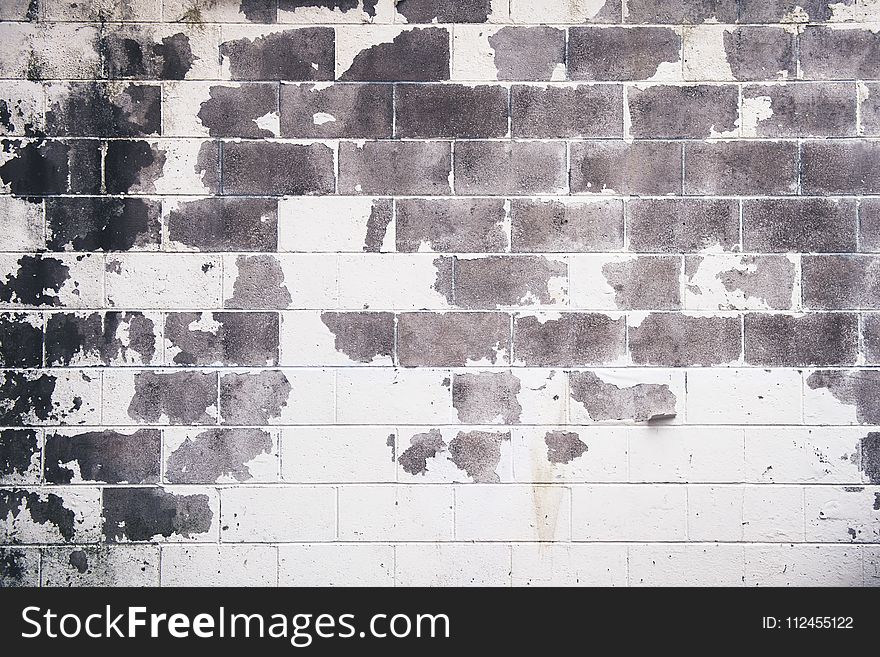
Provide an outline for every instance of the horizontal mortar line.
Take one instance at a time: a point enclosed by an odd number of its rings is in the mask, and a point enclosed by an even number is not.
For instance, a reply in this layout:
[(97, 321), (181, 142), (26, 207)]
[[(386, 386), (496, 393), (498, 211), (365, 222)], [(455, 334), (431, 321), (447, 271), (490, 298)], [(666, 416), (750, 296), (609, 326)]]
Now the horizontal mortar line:
[(870, 143), (880, 142), (880, 135), (862, 136), (857, 135), (823, 136), (740, 137), (735, 135), (724, 137), (672, 137), (668, 136), (626, 137), (619, 136), (545, 137), (512, 136), (496, 137), (461, 137), (440, 135), (417, 137), (387, 137), (383, 138), (363, 137), (251, 137), (194, 135), (196, 136), (147, 134), (142, 136), (105, 136), (97, 135), (85, 136), (63, 135), (41, 136), (2, 136), (2, 141), (62, 141), (66, 142), (83, 141), (129, 142), (136, 141), (158, 142), (173, 141), (191, 141), (256, 144), (286, 144), (297, 145), (349, 143), (357, 144), (368, 143), (386, 143), (390, 144), (409, 143), (429, 144), (444, 143), (576, 143), (620, 143), (631, 145), (635, 142), (710, 144), (738, 142), (763, 143), (790, 143), (794, 145), (799, 141), (823, 143), (833, 142)]
[(139, 547), (171, 547), (179, 549), (205, 547), (260, 545), (272, 546), (299, 545), (343, 545), (347, 546), (366, 545), (408, 546), (413, 545), (478, 545), (482, 544), (522, 546), (570, 546), (594, 544), (608, 546), (652, 546), (656, 545), (695, 546), (710, 546), (717, 545), (791, 548), (795, 546), (814, 547), (836, 546), (842, 549), (865, 548), (878, 549), (880, 544), (869, 542), (852, 542), (830, 541), (826, 542), (789, 540), (771, 541), (762, 540), (720, 541), (656, 540), (646, 539), (625, 541), (618, 539), (597, 539), (593, 538), (556, 540), (550, 539), (543, 541), (532, 539), (474, 539), (470, 540), (437, 538), (428, 538), (421, 540), (410, 539), (397, 541), (386, 539), (344, 540), (328, 539), (272, 540), (264, 541), (244, 540), (240, 541), (224, 540), (218, 541), (173, 541), (109, 543), (103, 540), (85, 542), (49, 544), (45, 543), (18, 543), (4, 544), (4, 548), (53, 549), (76, 549), (82, 547), (97, 547), (111, 549), (133, 549)]
[(264, 78), (242, 79), (212, 77), (188, 78), (184, 80), (174, 80), (157, 78), (115, 77), (47, 77), (33, 80), (23, 76), (0, 76), (0, 82), (10, 82), (44, 84), (67, 83), (111, 83), (118, 82), (154, 86), (164, 85), (173, 86), (199, 83), (222, 84), (236, 83), (245, 84), (306, 85), (313, 84), (394, 86), (399, 85), (483, 85), (507, 87), (514, 85), (559, 87), (576, 85), (593, 86), (679, 86), (703, 84), (716, 86), (727, 85), (734, 86), (789, 85), (802, 83), (807, 84), (845, 84), (874, 83), (880, 81), (880, 77), (844, 77), (836, 78), (814, 77), (802, 77), (785, 79), (775, 78), (743, 80), (692, 77), (663, 80), (653, 80), (649, 78), (613, 79), (568, 78), (564, 80), (533, 80), (457, 77), (448, 79), (415, 81), (407, 80), (344, 80), (338, 79), (310, 80)]
[(678, 481), (670, 480), (594, 481), (562, 480), (558, 481), (516, 480), (489, 484), (463, 481), (419, 481), (414, 479), (393, 481), (298, 481), (292, 480), (270, 481), (250, 481), (223, 483), (207, 482), (132, 484), (109, 484), (97, 481), (88, 481), (59, 484), (52, 483), (34, 484), (23, 483), (13, 484), (0, 484), (0, 489), (14, 488), (55, 490), (76, 488), (87, 489), (102, 489), (161, 488), (170, 490), (190, 487), (223, 490), (245, 490), (284, 488), (381, 487), (422, 486), (445, 487), (453, 486), (460, 487), (539, 487), (566, 488), (638, 486), (702, 486), (737, 488), (755, 487), (812, 488), (862, 488), (869, 492), (873, 489), (880, 491), (880, 485), (862, 481), (850, 482), (799, 482), (795, 481), (771, 482), (749, 481)]
[[(745, 314), (772, 315), (847, 314), (875, 314), (880, 308), (856, 308), (822, 309), (798, 308), (776, 310), (748, 309), (725, 310), (719, 309), (702, 309), (628, 310), (574, 306), (508, 306), (489, 308), (444, 307), (411, 309), (367, 308), (360, 306), (350, 306), (299, 308), (248, 308), (198, 307), (164, 308), (113, 306), (89, 307), (62, 307), (12, 306), (0, 306), (0, 314), (38, 314), (116, 312), (131, 313), (136, 312), (148, 314), (166, 313), (170, 314), (219, 312), (240, 313), (357, 313), (422, 314), (474, 314), (478, 313), (519, 314), (528, 317), (536, 314), (583, 313), (623, 316), (627, 314), (638, 316), (649, 314), (666, 314), (697, 318), (708, 317), (737, 317)], [(710, 365), (710, 367), (726, 367), (726, 364)]]
[(186, 366), (178, 364), (106, 365), (52, 365), (28, 367), (0, 366), (0, 372), (24, 373), (45, 372), (49, 373), (68, 372), (86, 372), (95, 373), (115, 371), (128, 372), (164, 370), (175, 373), (192, 372), (241, 372), (283, 370), (316, 371), (331, 370), (349, 370), (366, 372), (377, 371), (431, 372), (444, 373), (483, 371), (497, 371), (506, 372), (512, 370), (546, 372), (555, 370), (574, 371), (590, 371), (653, 370), (691, 373), (700, 372), (727, 372), (739, 370), (755, 371), (759, 370), (771, 373), (798, 372), (802, 370), (831, 370), (849, 372), (880, 370), (880, 364), (786, 365), (772, 366), (737, 362), (728, 364), (710, 365), (664, 365), (623, 362), (618, 364), (591, 365), (587, 364), (532, 365), (524, 364), (414, 365), (393, 365), (306, 364), (294, 365), (198, 365)]
[[(682, 23), (630, 22), (530, 22), (526, 21), (480, 22), (375, 22), (365, 23), (360, 20), (329, 22), (312, 22), (304, 18), (298, 21), (281, 20), (271, 23), (240, 21), (181, 21), (169, 16), (160, 20), (137, 20), (109, 19), (105, 21), (67, 18), (40, 18), (39, 25), (50, 23), (122, 27), (132, 27), (140, 25), (163, 25), (180, 29), (188, 28), (194, 30), (206, 27), (245, 27), (267, 32), (312, 27), (325, 27), (362, 29), (399, 27), (406, 28), (453, 27), (472, 27), (476, 30), (506, 27), (525, 27), (546, 26), (562, 28), (592, 28), (605, 29), (615, 27), (637, 28), (641, 27), (682, 28), (696, 28), (704, 26), (716, 28), (749, 26), (787, 28), (807, 26), (811, 27), (868, 28), (876, 25), (878, 21), (833, 20), (829, 21), (809, 21), (741, 22), (715, 22), (699, 24)], [(3, 22), (33, 25), (32, 20), (9, 18)], [(279, 13), (296, 15), (295, 10), (277, 9)]]
[(247, 193), (230, 195), (226, 194), (197, 192), (171, 192), (163, 194), (150, 193), (80, 194), (65, 193), (61, 194), (15, 194), (7, 192), (0, 194), (0, 198), (19, 200), (23, 202), (30, 198), (45, 200), (61, 198), (83, 200), (103, 198), (118, 199), (195, 200), (232, 198), (236, 199), (287, 200), (316, 200), (330, 198), (360, 199), (365, 201), (373, 199), (415, 200), (496, 199), (527, 200), (564, 200), (571, 199), (603, 201), (612, 200), (630, 201), (637, 200), (649, 200), (668, 201), (697, 199), (705, 200), (756, 201), (773, 200), (786, 201), (794, 199), (803, 200), (872, 200), (880, 198), (880, 193), (790, 194), (769, 195), (751, 194), (643, 194), (624, 194), (608, 192), (580, 192), (576, 194), (544, 192), (532, 194), (495, 194), (477, 193), (465, 195), (443, 194), (427, 195), (421, 194), (371, 193), (317, 194), (269, 194)]
[(494, 431), (553, 428), (604, 429), (617, 428), (622, 429), (661, 428), (671, 431), (675, 429), (716, 429), (731, 428), (745, 430), (758, 429), (848, 429), (871, 432), (877, 425), (867, 424), (762, 424), (723, 423), (713, 424), (702, 423), (688, 424), (608, 424), (586, 425), (561, 423), (551, 424), (546, 423), (503, 425), (486, 425), (466, 424), (452, 425), (427, 421), (417, 422), (393, 422), (370, 422), (317, 424), (313, 422), (300, 424), (282, 423), (269, 425), (219, 424), (188, 425), (126, 424), (113, 423), (64, 425), (52, 424), (32, 424), (2, 425), (0, 429), (21, 429), (70, 431), (82, 429), (123, 429), (127, 430), (146, 429), (162, 430), (167, 429), (201, 431), (212, 429), (232, 429), (255, 428), (270, 431), (274, 429), (295, 429), (370, 428), (395, 429), (449, 428), (453, 429), (472, 428), (481, 428)]

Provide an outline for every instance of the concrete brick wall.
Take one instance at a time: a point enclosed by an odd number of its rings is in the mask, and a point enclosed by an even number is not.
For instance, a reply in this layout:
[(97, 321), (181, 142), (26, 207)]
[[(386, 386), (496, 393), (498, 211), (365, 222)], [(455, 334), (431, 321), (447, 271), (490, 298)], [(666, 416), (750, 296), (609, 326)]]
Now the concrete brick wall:
[(5, 0), (0, 10), (0, 585), (334, 585), (575, 584), (880, 585), (880, 195), (880, 2), (870, 0), (249, 0)]

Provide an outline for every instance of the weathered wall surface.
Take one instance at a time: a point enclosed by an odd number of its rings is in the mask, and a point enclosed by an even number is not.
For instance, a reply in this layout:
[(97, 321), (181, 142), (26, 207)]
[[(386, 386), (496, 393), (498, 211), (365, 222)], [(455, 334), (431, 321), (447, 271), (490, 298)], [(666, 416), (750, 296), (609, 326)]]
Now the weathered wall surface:
[(360, 0), (3, 0), (0, 10), (0, 578), (3, 585), (164, 584), (588, 584), (880, 584), (880, 321), (880, 81), (880, 2), (865, 0)]

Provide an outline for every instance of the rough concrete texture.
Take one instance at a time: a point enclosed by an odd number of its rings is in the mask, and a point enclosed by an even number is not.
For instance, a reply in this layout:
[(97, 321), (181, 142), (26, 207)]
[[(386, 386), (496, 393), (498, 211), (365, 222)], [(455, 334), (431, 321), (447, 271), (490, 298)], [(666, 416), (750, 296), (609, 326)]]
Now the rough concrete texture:
[(725, 584), (876, 585), (880, 516), (880, 115), (880, 12), (873, 0), (7, 0), (0, 5), (0, 586), (368, 584)]

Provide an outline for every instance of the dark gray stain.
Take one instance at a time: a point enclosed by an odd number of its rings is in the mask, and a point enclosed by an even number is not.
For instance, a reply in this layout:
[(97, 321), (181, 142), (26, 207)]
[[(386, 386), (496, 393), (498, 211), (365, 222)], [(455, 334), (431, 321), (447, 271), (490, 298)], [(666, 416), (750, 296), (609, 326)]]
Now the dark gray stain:
[(33, 115), (33, 110), (29, 107), (25, 106), (21, 99), (12, 100), (0, 99), (0, 126), (7, 134), (22, 134), (26, 136), (42, 136), (42, 132), (38, 128), (32, 121), (35, 117)]
[(591, 364), (600, 365), (616, 361), (625, 354), (626, 329), (624, 317), (614, 318), (598, 313), (562, 313), (558, 319), (545, 319), (542, 323), (541, 318), (533, 316), (520, 316), (514, 318), (514, 357), (528, 366), (541, 367), (575, 367)]
[(137, 372), (134, 376), (135, 392), (127, 410), (129, 416), (134, 420), (148, 424), (159, 422), (164, 414), (172, 424), (213, 424), (217, 418), (207, 411), (217, 403), (217, 377), (216, 373), (200, 372), (175, 372), (171, 373), (149, 372)]
[(511, 434), (474, 430), (465, 432), (458, 432), (457, 436), (451, 440), (448, 447), (450, 459), (459, 469), (464, 470), (475, 483), (498, 483), (500, 479), (497, 470), (501, 457), (501, 447), (502, 441), (509, 441)]
[(552, 304), (555, 300), (549, 288), (552, 278), (567, 278), (567, 265), (563, 262), (538, 256), (488, 256), (476, 258), (454, 258), (455, 295), (453, 300), (458, 307), (473, 309), (492, 309), (502, 306), (541, 304)]
[(256, 198), (220, 198), (214, 197), (181, 202), (177, 207), (169, 212), (166, 218), (170, 240), (206, 252), (239, 251), (275, 251), (277, 247), (277, 200)]
[(435, 258), (432, 263), (436, 271), (435, 283), (431, 287), (446, 299), (450, 305), (455, 305), (455, 298), (453, 281), (455, 270), (456, 257), (443, 257)]
[(4, 404), (0, 404), (0, 425), (11, 426), (20, 426), (32, 423), (34, 419), (44, 421), (56, 417), (52, 397), (56, 383), (56, 377), (50, 374), (33, 371), (7, 371), (0, 376), (0, 399), (6, 400)]
[(739, 249), (739, 204), (736, 200), (717, 199), (635, 199), (633, 203), (627, 205), (628, 220), (627, 229), (630, 250), (644, 252), (684, 253), (713, 248), (729, 251)]
[(33, 464), (34, 457), (39, 455), (39, 444), (36, 430), (30, 429), (2, 429), (0, 433), (0, 481), (28, 476)]
[(53, 251), (125, 251), (137, 247), (159, 244), (160, 206), (158, 201), (138, 198), (104, 198), (100, 197), (78, 198), (46, 198), (46, 220), (48, 232), (47, 247)]
[(569, 30), (568, 49), (568, 65), (570, 80), (644, 80), (654, 76), (660, 64), (678, 62), (680, 58), (680, 38), (675, 29), (668, 27), (643, 27), (636, 29), (621, 27), (574, 27)]
[(681, 307), (680, 289), (678, 281), (681, 264), (678, 257), (639, 257), (619, 262), (610, 261), (602, 266), (602, 274), (615, 293), (615, 303), (618, 309), (625, 310), (675, 310)]
[(278, 360), (279, 336), (279, 321), (277, 313), (233, 313), (217, 312), (210, 315), (211, 320), (220, 324), (214, 331), (189, 328), (191, 324), (200, 321), (203, 316), (199, 313), (167, 313), (165, 324), (165, 339), (181, 351), (173, 356), (173, 363), (180, 365), (208, 365), (219, 364), (237, 366), (257, 366), (276, 365)]
[(395, 124), (394, 129), (395, 138), (498, 138), (508, 136), (508, 90), (500, 85), (480, 85), (446, 84), (442, 85), (400, 85), (395, 88), (394, 99)]
[(482, 199), (396, 199), (396, 222), (395, 227), (396, 247), (398, 251), (419, 252), (426, 243), (435, 252), (480, 253), (504, 251), (508, 242), (503, 226), (505, 215), (505, 199)]
[(526, 195), (556, 193), (568, 186), (566, 151), (561, 142), (545, 141), (491, 141), (474, 140), (457, 142), (454, 151), (454, 180), (456, 193), (467, 195), (477, 194), (492, 195)]
[(482, 23), (486, 21), (491, 8), (489, 0), (455, 0), (451, 3), (447, 0), (398, 0), (395, 5), (397, 12), (405, 17), (408, 23)]
[(160, 134), (161, 128), (161, 89), (158, 85), (128, 84), (118, 91), (104, 82), (65, 82), (58, 93), (50, 86), (48, 104), (46, 112), (46, 131), (49, 136), (100, 137), (134, 137)]
[(208, 429), (191, 438), (187, 437), (182, 444), (167, 457), (166, 468), (166, 477), (169, 482), (177, 484), (196, 483), (214, 483), (224, 477), (231, 477), (240, 482), (253, 478), (247, 464), (261, 454), (272, 454), (272, 439), (269, 433), (261, 429)]
[(253, 39), (248, 38), (223, 42), (220, 46), (220, 55), (229, 59), (229, 69), (233, 80), (286, 80), (290, 81), (329, 80), (334, 79), (335, 45), (335, 31), (329, 27), (306, 27), (267, 34)]
[(414, 435), (410, 439), (410, 446), (402, 452), (398, 460), (404, 471), (413, 475), (424, 474), (428, 471), (427, 460), (435, 457), (447, 447), (439, 430), (432, 429), (427, 432)]
[(430, 366), (465, 366), (471, 361), (507, 362), (507, 356), (510, 352), (510, 322), (508, 314), (487, 312), (449, 313), (418, 313), (401, 313), (398, 318), (398, 357), (400, 365), (407, 367)]
[(559, 464), (566, 464), (580, 457), (588, 451), (588, 446), (580, 439), (578, 434), (574, 432), (562, 431), (549, 431), (545, 435), (544, 441), (547, 447), (547, 458), (550, 463)]
[(69, 561), (69, 565), (76, 569), (81, 575), (87, 572), (89, 568), (89, 562), (87, 553), (82, 550), (75, 550), (70, 553), (68, 561)]
[(667, 384), (638, 384), (622, 388), (604, 381), (593, 372), (585, 371), (569, 372), (570, 395), (572, 399), (583, 404), (593, 421), (624, 420), (632, 420), (636, 422), (644, 422), (676, 416), (676, 397)]
[(868, 370), (845, 371), (837, 370), (819, 370), (811, 374), (807, 379), (807, 383), (810, 389), (826, 388), (842, 404), (851, 405), (855, 407), (857, 421), (866, 424), (879, 424), (880, 420), (880, 371)]
[(873, 505), (873, 510), (878, 511), (880, 511), (880, 493), (875, 492), (874, 494), (875, 498)]
[(457, 373), (453, 375), (452, 390), (452, 402), (461, 423), (478, 424), (498, 423), (505, 424), (515, 424), (519, 422), (522, 408), (517, 398), (521, 388), (521, 381), (511, 372), (479, 372), (475, 373)]
[(0, 281), (0, 301), (7, 303), (13, 303), (30, 306), (58, 306), (62, 305), (57, 293), (70, 277), (69, 267), (60, 259), (38, 255), (24, 255), (17, 261), (18, 269), (14, 274), (6, 274), (6, 281)]
[[(65, 313), (52, 313), (46, 321), (46, 343), (45, 348), (47, 365), (70, 365), (77, 357), (94, 358), (104, 365), (114, 364), (130, 353), (137, 354), (144, 365), (151, 363), (156, 353), (156, 334), (153, 320), (138, 312), (95, 312), (87, 314)], [(123, 344), (119, 332), (124, 328), (128, 333), (128, 345)]]
[(166, 158), (165, 152), (153, 146), (150, 142), (138, 140), (113, 140), (108, 143), (104, 162), (106, 190), (112, 194), (124, 194), (134, 190), (147, 191), (154, 191), (153, 183), (160, 176), (165, 164)]
[(431, 27), (404, 30), (389, 43), (382, 43), (362, 49), (354, 58), (348, 69), (338, 79), (342, 81), (436, 81), (449, 80), (449, 31), (445, 28)]
[(635, 88), (627, 95), (631, 120), (630, 134), (637, 138), (708, 138), (714, 133), (734, 131), (737, 127), (739, 92), (735, 86), (702, 85), (658, 85), (641, 89)]
[(89, 432), (73, 435), (47, 434), (44, 452), (44, 469), (46, 482), (56, 484), (68, 484), (73, 482), (78, 466), (79, 476), (77, 481), (115, 484), (126, 483), (157, 483), (160, 475), (159, 468), (161, 441), (161, 432), (155, 429), (142, 429), (130, 434), (125, 434), (111, 430)]
[(148, 541), (157, 536), (169, 537), (175, 535), (188, 538), (196, 534), (207, 533), (211, 527), (213, 515), (207, 494), (177, 495), (160, 488), (105, 488), (103, 492), (103, 532), (107, 542), (134, 541)]
[(391, 463), (395, 462), (397, 458), (396, 453), (396, 445), (395, 434), (390, 434), (386, 440), (386, 446), (388, 446), (391, 452)]
[(40, 367), (42, 363), (42, 354), (43, 332), (39, 325), (39, 317), (20, 313), (2, 313), (0, 317), (0, 367)]
[(740, 319), (736, 317), (691, 316), (672, 313), (651, 313), (637, 326), (628, 327), (628, 337), (631, 356), (634, 363), (647, 365), (684, 366), (722, 364), (737, 361), (741, 355), (741, 342)]
[(238, 87), (214, 85), (209, 88), (210, 98), (202, 103), (197, 116), (209, 132), (209, 136), (251, 138), (274, 137), (275, 133), (257, 125), (256, 119), (277, 111), (278, 101), (278, 90), (275, 84), (246, 84)]
[(267, 309), (286, 308), (293, 302), (290, 292), (285, 284), (284, 274), (277, 257), (270, 255), (257, 255), (251, 256), (239, 255), (236, 259), (238, 274), (233, 285), (233, 296), (226, 301), (226, 306), (232, 308), (257, 309)]
[(393, 218), (392, 203), (390, 199), (378, 199), (373, 202), (368, 220), (363, 251), (368, 252), (380, 252), (389, 225)]
[(537, 26), (531, 27), (523, 27), (505, 26), (488, 37), (489, 46), (494, 50), (494, 63), (499, 80), (550, 80), (557, 66), (565, 63), (565, 31), (554, 27)]
[(871, 432), (860, 439), (860, 457), (861, 469), (870, 484), (880, 484), (880, 432)]
[(13, 521), (26, 511), (34, 523), (45, 525), (47, 523), (54, 525), (65, 541), (70, 542), (75, 537), (75, 515), (74, 511), (65, 507), (63, 498), (53, 493), (44, 495), (38, 492), (19, 489), (0, 490), (0, 518), (8, 519), (11, 517)]
[(558, 200), (536, 199), (512, 199), (510, 209), (512, 229), (511, 250), (515, 252), (570, 252), (615, 251), (623, 248), (623, 205), (621, 200), (604, 200), (597, 202), (586, 202), (564, 203)]
[(27, 579), (28, 574), (27, 553), (23, 550), (14, 548), (0, 547), (0, 588), (24, 586)]
[(276, 20), (275, 4), (274, 0), (240, 0), (239, 7), (240, 13), (244, 14), (248, 21), (259, 23), (272, 23)]
[[(728, 292), (740, 291), (748, 298), (757, 298), (763, 300), (770, 309), (787, 309), (791, 307), (795, 272), (795, 264), (786, 257), (744, 255), (740, 259), (740, 263), (745, 269), (734, 268), (719, 273), (717, 277)], [(725, 307), (732, 309), (732, 304)]]
[(858, 355), (858, 318), (855, 314), (839, 313), (811, 313), (799, 316), (779, 313), (749, 313), (744, 316), (745, 363), (770, 367), (785, 366), (825, 366), (856, 362)]
[(110, 79), (125, 78), (183, 80), (197, 58), (193, 54), (189, 37), (182, 32), (161, 38), (161, 42), (154, 42), (149, 34), (145, 31), (141, 33), (133, 32), (131, 37), (123, 34), (109, 33), (102, 37), (100, 45), (107, 67), (107, 74)]
[(280, 371), (267, 370), (254, 373), (225, 373), (220, 380), (220, 402), (224, 424), (265, 425), (272, 419), (280, 417), (283, 409), (287, 404), (292, 388), (285, 374)]
[(344, 141), (339, 142), (339, 182), (338, 193), (347, 194), (395, 195), (448, 195), (450, 191), (449, 175), (451, 167), (450, 141), (438, 141), (370, 140), (359, 143)]
[(334, 335), (335, 350), (358, 362), (369, 363), (382, 356), (392, 357), (394, 347), (394, 315), (390, 313), (350, 312), (321, 312), (321, 320)]
[[(358, 85), (333, 85), (329, 86), (306, 84), (283, 85), (281, 91), (281, 113), (280, 124), (282, 136), (298, 138), (392, 138), (393, 110), (393, 95), (391, 85), (366, 83)], [(330, 114), (335, 120), (315, 124), (315, 114)]]
[[(359, 0), (278, 0), (278, 9), (282, 11), (294, 11), (297, 9), (306, 7), (317, 8), (322, 8), (331, 10), (336, 9), (344, 13), (358, 8), (360, 3)], [(371, 16), (375, 16), (375, 2), (372, 2), (372, 11)], [(367, 0), (368, 4), (371, 1)]]
[(0, 180), (9, 186), (12, 193), (19, 196), (78, 193), (100, 193), (100, 155), (98, 142), (93, 140), (82, 140), (69, 142), (56, 140), (46, 141), (41, 139), (29, 141), (0, 139), (0, 148), (5, 153), (16, 153), (0, 166)]
[(729, 31), (725, 29), (723, 36), (725, 54), (735, 80), (753, 80), (776, 79), (784, 76), (780, 72), (785, 72), (788, 79), (794, 78), (796, 73), (796, 36), (781, 27), (738, 26)]

